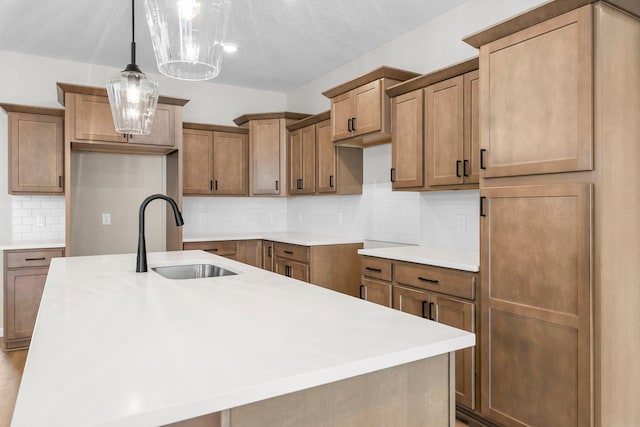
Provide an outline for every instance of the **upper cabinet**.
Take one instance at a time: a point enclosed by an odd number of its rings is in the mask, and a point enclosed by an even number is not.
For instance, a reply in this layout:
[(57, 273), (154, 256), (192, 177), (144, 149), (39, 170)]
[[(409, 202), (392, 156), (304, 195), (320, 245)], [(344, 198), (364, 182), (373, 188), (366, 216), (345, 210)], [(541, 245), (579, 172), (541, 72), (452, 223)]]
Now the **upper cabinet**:
[(0, 104), (3, 109), (8, 113), (8, 134), (9, 157), (8, 167), (9, 175), (9, 184), (8, 189), (10, 194), (60, 194), (64, 192), (63, 179), (64, 156), (63, 143), (63, 134), (64, 110), (58, 109), (24, 106), (9, 104)]
[(474, 58), (441, 70), (412, 79), (388, 89), (387, 94), (391, 97), (392, 127), (392, 167), (390, 175), (394, 190), (412, 190), (416, 191), (478, 188), (479, 155), (478, 108), (478, 59)]
[(336, 146), (331, 140), (331, 128), (330, 111), (322, 113), (303, 119), (288, 126), (290, 136), (288, 162), (289, 190), (289, 195), (306, 194), (336, 194), (341, 195), (362, 193), (362, 162), (363, 154), (361, 148)]
[(107, 95), (105, 89), (100, 88), (58, 83), (58, 100), (65, 108), (66, 114), (67, 138), (74, 148), (96, 151), (134, 153), (165, 154), (178, 148), (178, 142), (181, 138), (182, 122), (182, 108), (188, 101), (175, 98), (160, 97), (157, 106), (150, 135), (142, 136), (128, 136), (116, 132)]
[(395, 84), (419, 76), (415, 73), (389, 67), (380, 67), (372, 72), (324, 92), (323, 95), (331, 99), (331, 138), (333, 142), (349, 145), (360, 146), (372, 145), (389, 142), (391, 138), (390, 115), (390, 102), (385, 90)]
[(309, 115), (305, 114), (286, 112), (278, 113), (247, 114), (233, 120), (237, 125), (249, 128), (249, 196), (286, 196), (288, 187), (287, 168), (287, 146), (289, 142), (289, 133), (286, 126)]
[(191, 123), (183, 123), (183, 191), (185, 195), (207, 195), (244, 196), (248, 194), (248, 129), (234, 127)]
[(484, 178), (591, 170), (593, 166), (593, 78), (592, 9), (584, 7), (480, 46), (480, 66), (483, 71), (482, 86), (482, 109), (486, 118), (481, 124), (483, 174)]

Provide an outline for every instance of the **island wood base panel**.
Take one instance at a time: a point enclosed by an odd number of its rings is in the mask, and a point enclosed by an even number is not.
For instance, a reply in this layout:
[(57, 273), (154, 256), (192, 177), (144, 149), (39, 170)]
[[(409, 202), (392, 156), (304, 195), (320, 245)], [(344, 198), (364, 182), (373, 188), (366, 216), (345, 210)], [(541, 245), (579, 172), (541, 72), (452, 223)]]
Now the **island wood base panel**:
[(348, 427), (382, 425), (386, 426), (455, 427), (455, 398), (452, 392), (454, 386), (453, 353), (450, 353), (390, 368), (242, 406), (225, 411), (172, 424), (173, 427), (249, 427), (258, 425), (262, 427), (292, 427), (296, 426), (315, 427), (325, 426)]

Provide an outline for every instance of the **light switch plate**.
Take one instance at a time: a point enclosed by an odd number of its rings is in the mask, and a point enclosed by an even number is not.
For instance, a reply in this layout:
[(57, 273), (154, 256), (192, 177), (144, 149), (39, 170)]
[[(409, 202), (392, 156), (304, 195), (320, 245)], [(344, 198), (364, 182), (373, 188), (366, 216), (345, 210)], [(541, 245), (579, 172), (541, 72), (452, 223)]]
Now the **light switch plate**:
[(466, 219), (465, 215), (456, 215), (456, 231), (461, 232), (465, 232), (466, 230)]
[(111, 218), (110, 213), (103, 213), (102, 216), (102, 225), (110, 225), (111, 223)]

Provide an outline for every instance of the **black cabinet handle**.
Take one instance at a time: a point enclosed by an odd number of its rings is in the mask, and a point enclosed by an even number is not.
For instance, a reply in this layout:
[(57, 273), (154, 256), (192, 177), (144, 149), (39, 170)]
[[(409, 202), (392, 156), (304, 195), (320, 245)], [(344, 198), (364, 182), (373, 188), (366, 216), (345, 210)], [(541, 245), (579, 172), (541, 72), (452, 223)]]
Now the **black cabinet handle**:
[[(429, 311), (429, 317), (427, 317), (426, 308), (428, 301), (422, 301), (421, 313), (421, 317), (426, 319), (430, 318), (430, 310)], [(429, 304), (429, 309), (430, 309), (430, 305)]]
[(435, 320), (433, 316), (433, 308), (435, 305), (435, 303), (431, 302), (429, 304), (429, 319), (431, 320)]
[(272, 246), (268, 246), (267, 249), (267, 255), (268, 257), (272, 257)]
[(329, 178), (329, 185), (332, 189), (334, 186), (333, 179), (333, 175), (330, 175)]
[(287, 254), (292, 255), (293, 253), (294, 252), (287, 250), (282, 251)]
[(460, 167), (462, 162), (459, 160), (457, 160), (456, 163), (456, 175), (457, 177), (461, 177), (462, 175), (460, 173)]
[(296, 187), (298, 190), (302, 190), (303, 188), (303, 179), (297, 179), (296, 182)]
[(278, 191), (279, 189), (279, 182), (277, 179), (275, 182), (275, 190)]
[(369, 267), (365, 267), (365, 269), (371, 271), (381, 273), (382, 271), (381, 269)]
[(486, 149), (481, 149), (480, 152), (480, 168), (482, 169), (486, 169), (485, 160)]
[(391, 168), (390, 171), (390, 180), (391, 182), (395, 182), (395, 168)]
[(353, 130), (352, 127), (352, 120), (350, 117), (348, 120), (348, 132), (351, 132)]
[(45, 257), (40, 257), (36, 258), (25, 258), (25, 261), (42, 261), (46, 259)]
[(208, 251), (217, 252), (218, 250), (218, 248), (213, 248)]
[(214, 182), (214, 188), (217, 192), (218, 188), (218, 182), (216, 179)]
[(352, 123), (351, 121), (352, 127), (352, 131), (356, 131), (356, 118), (354, 117), (351, 119)]
[(213, 190), (213, 180), (210, 180), (210, 190)]
[(58, 183), (58, 187), (62, 188), (62, 176), (59, 176)]
[(485, 196), (481, 196), (480, 199), (480, 216), (482, 217), (486, 217), (486, 215), (484, 207), (486, 197)]
[(425, 282), (436, 284), (440, 283), (437, 281), (439, 280), (435, 280), (422, 277), (418, 277), (418, 280)]
[(466, 178), (467, 177), (469, 176), (468, 169), (469, 165), (469, 161), (468, 160), (464, 160), (463, 167), (463, 174)]
[(359, 290), (359, 297), (360, 299), (364, 299), (364, 295), (363, 291), (365, 287), (365, 286), (361, 284)]
[(285, 268), (285, 276), (290, 277), (291, 277), (291, 273), (290, 266), (286, 265)]

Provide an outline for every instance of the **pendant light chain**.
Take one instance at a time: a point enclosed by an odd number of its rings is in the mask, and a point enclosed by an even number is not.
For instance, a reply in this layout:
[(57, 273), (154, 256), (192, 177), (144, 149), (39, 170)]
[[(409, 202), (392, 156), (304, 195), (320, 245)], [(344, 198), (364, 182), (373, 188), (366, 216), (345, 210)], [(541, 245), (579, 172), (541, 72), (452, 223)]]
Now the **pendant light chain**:
[(136, 55), (135, 34), (135, 0), (132, 0), (131, 11), (132, 9), (132, 32), (131, 53), (131, 64), (136, 64)]

